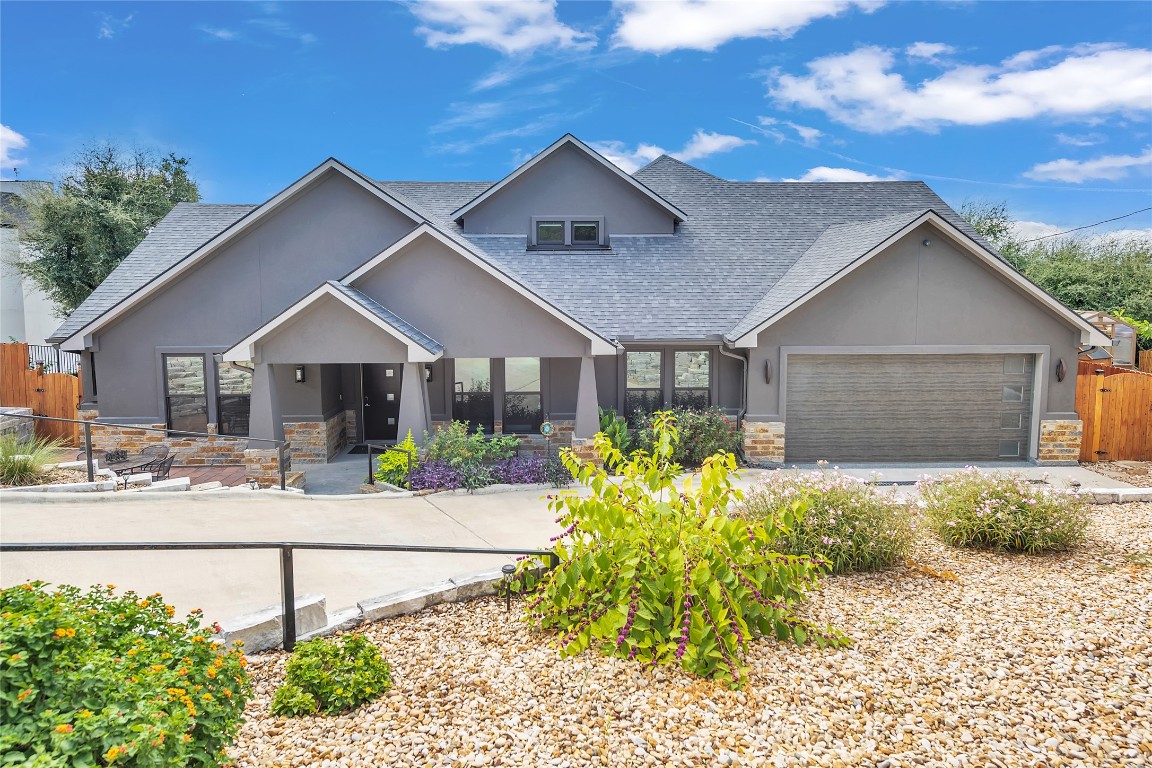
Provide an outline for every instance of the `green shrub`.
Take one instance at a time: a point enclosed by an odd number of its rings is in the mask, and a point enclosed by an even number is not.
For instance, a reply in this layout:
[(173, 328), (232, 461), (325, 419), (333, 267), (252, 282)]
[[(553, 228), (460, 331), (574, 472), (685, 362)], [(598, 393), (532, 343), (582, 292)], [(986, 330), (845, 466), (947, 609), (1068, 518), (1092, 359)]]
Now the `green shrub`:
[(571, 485), (574, 477), (572, 472), (559, 455), (551, 455), (545, 460), (544, 467), (544, 473), (546, 481), (554, 487), (559, 488), (563, 488)]
[(225, 651), (210, 640), (210, 630), (200, 628), (202, 613), (195, 611), (182, 621), (170, 621), (174, 610), (157, 595), (142, 598), (131, 591), (117, 596), (111, 587), (91, 587), (86, 593), (70, 585), (49, 593), (43, 582), (31, 582), (0, 591), (0, 765), (77, 766), (216, 766), (228, 762), (223, 749), (237, 734), (250, 688), (243, 655), (239, 650)]
[(860, 480), (843, 474), (839, 470), (798, 473), (779, 470), (765, 475), (748, 494), (740, 514), (755, 519), (775, 515), (780, 508), (801, 502), (808, 508), (781, 535), (776, 544), (780, 551), (798, 555), (809, 555), (829, 562), (831, 573), (874, 570), (891, 566), (905, 558), (912, 541), (911, 510), (891, 493), (884, 493)]
[(375, 480), (399, 487), (406, 487), (410, 469), (409, 462), (416, 462), (417, 450), (410, 428), (404, 440), (396, 446), (399, 450), (390, 450), (380, 455), (377, 459), (376, 471), (374, 475)]
[(285, 683), (274, 695), (271, 710), (274, 715), (297, 716), (316, 713), (335, 714), (348, 711), (374, 699), (391, 688), (391, 668), (382, 658), (378, 648), (357, 633), (340, 638), (317, 638), (297, 645), (287, 665)]
[(557, 646), (568, 656), (594, 646), (608, 654), (650, 663), (676, 663), (687, 670), (738, 687), (747, 678), (743, 658), (751, 639), (762, 634), (803, 643), (810, 639), (820, 645), (848, 642), (836, 630), (816, 628), (792, 614), (791, 606), (816, 584), (820, 564), (811, 558), (777, 553), (769, 548), (794, 515), (790, 508), (760, 520), (736, 520), (727, 515), (729, 505), (743, 496), (729, 481), (736, 462), (730, 453), (705, 460), (699, 478), (690, 477), (678, 488), (673, 480), (682, 470), (672, 459), (679, 435), (670, 413), (661, 412), (654, 418), (652, 452), (640, 450), (625, 458), (602, 433), (593, 442), (603, 462), (619, 464), (621, 477), (617, 483), (595, 464), (580, 462), (570, 450), (563, 454), (565, 465), (593, 493), (586, 499), (572, 493), (559, 493), (549, 504), (566, 530), (554, 540), (559, 566), (536, 580), (532, 575), (541, 563), (533, 558), (521, 561), (516, 585), (532, 593), (526, 608), (530, 621), (558, 633)]
[[(599, 431), (607, 437), (615, 450), (626, 456), (631, 452), (631, 445), (632, 441), (628, 431), (628, 420), (618, 415), (615, 410), (611, 408), (607, 409), (599, 408)], [(609, 469), (614, 470), (618, 468), (610, 465)]]
[(1076, 492), (1058, 492), (1040, 488), (1016, 472), (984, 473), (972, 466), (956, 472), (934, 478), (924, 478), (917, 484), (928, 520), (946, 543), (956, 546), (1034, 553), (1071, 549), (1082, 541), (1089, 521), (1088, 506)]
[[(674, 461), (682, 466), (694, 468), (701, 466), (708, 457), (723, 453), (737, 454), (742, 448), (743, 432), (733, 420), (728, 417), (716, 406), (701, 410), (678, 408), (672, 409), (671, 413), (680, 435), (673, 457)], [(654, 439), (654, 414), (644, 417), (635, 439), (635, 446), (651, 445)]]
[(31, 485), (40, 481), (45, 475), (44, 465), (55, 463), (58, 451), (64, 444), (58, 440), (46, 440), (34, 437), (22, 439), (13, 434), (0, 436), (0, 484), (11, 486)]
[(509, 435), (485, 436), (481, 427), (469, 434), (467, 422), (453, 421), (448, 425), (444, 426), (433, 435), (426, 435), (423, 460), (433, 462), (442, 462), (453, 467), (458, 467), (468, 464), (480, 464), (491, 463), (513, 457), (519, 444), (519, 438)]

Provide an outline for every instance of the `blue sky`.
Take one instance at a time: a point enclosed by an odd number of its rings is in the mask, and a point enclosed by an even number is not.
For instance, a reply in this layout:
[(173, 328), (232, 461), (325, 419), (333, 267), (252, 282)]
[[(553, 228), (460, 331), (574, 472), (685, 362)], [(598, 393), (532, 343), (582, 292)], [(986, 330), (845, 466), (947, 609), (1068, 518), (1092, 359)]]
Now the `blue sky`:
[[(1007, 202), (1028, 237), (1093, 223), (1152, 205), (1152, 15), (1146, 2), (728, 2), (724, 0), (665, 0), (661, 2), (500, 2), (74, 3), (7, 0), (0, 4), (0, 112), (3, 177), (58, 179), (71, 153), (98, 138), (187, 156), (206, 202), (262, 202), (330, 155), (380, 179), (497, 179), (568, 131), (630, 171), (666, 151), (721, 177), (745, 180), (924, 179), (955, 207), (971, 199)], [(1152, 230), (1152, 210), (1089, 231)]]

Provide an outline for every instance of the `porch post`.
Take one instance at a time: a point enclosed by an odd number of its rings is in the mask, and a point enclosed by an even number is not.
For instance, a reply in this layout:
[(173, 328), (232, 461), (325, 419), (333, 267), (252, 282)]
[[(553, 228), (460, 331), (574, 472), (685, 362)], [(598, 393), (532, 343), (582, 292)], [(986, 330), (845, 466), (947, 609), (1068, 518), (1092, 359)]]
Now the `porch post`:
[(598, 399), (594, 366), (594, 357), (584, 355), (581, 359), (576, 409), (576, 417), (574, 431), (574, 438), (592, 438), (599, 430)]
[[(285, 439), (273, 364), (261, 363), (255, 366), (252, 384), (250, 426), (250, 437), (281, 440)], [(248, 448), (261, 449), (269, 449), (275, 447), (267, 443), (250, 441)]]
[(410, 428), (416, 445), (422, 445), (424, 432), (431, 431), (430, 410), (425, 375), (424, 363), (406, 363), (403, 368), (399, 412), (397, 427), (397, 442), (404, 440)]

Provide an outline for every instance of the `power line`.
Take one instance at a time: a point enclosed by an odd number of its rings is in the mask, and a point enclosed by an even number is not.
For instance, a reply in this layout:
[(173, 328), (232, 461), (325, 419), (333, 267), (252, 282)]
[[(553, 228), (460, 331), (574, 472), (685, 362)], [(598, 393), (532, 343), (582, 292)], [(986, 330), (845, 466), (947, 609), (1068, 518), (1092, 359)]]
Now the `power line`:
[(1018, 244), (1024, 244), (1050, 238), (1062, 236), (1073, 232), (1098, 226), (1102, 224), (1113, 222), (1147, 211), (1152, 210), (1152, 207), (1145, 207), (1145, 208), (1113, 218), (1098, 222), (1094, 224), (1086, 225), (1061, 232), (1021, 241)]

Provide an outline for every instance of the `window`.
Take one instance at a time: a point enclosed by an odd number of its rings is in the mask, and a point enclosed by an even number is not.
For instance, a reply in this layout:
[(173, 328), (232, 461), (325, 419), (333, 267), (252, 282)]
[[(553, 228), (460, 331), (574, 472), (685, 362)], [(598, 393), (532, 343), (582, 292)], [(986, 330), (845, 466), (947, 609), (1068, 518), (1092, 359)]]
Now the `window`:
[(710, 394), (710, 351), (676, 351), (674, 355), (674, 376), (672, 406), (677, 407), (703, 409), (711, 405)]
[(491, 363), (489, 358), (456, 358), (454, 362), (454, 376), (453, 419), (467, 422), (473, 431), (478, 425), (488, 434), (494, 433), (494, 413), (491, 383)]
[(166, 418), (169, 430), (203, 433), (207, 432), (208, 408), (205, 368), (205, 359), (203, 355), (166, 355), (164, 357)]
[(625, 415), (630, 419), (634, 419), (637, 412), (648, 414), (660, 409), (664, 404), (662, 371), (663, 363), (663, 352), (655, 350), (648, 351), (631, 351), (626, 353), (626, 372), (624, 405)]
[(252, 370), (243, 369), (221, 362), (218, 367), (217, 380), (217, 411), (218, 433), (223, 435), (244, 436), (249, 435), (249, 422), (251, 406)]
[(545, 249), (590, 248), (604, 248), (608, 246), (603, 217), (570, 217), (552, 216), (550, 217), (533, 217), (532, 222), (530, 247)]
[(1009, 385), (1003, 386), (1002, 393), (1002, 402), (1023, 402), (1023, 397), (1024, 389), (1023, 385)]
[(503, 418), (503, 433), (537, 433), (543, 421), (541, 387), (541, 369), (540, 358), (534, 357), (505, 358), (505, 388)]

